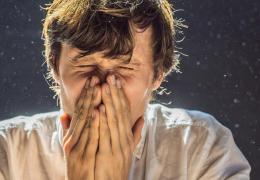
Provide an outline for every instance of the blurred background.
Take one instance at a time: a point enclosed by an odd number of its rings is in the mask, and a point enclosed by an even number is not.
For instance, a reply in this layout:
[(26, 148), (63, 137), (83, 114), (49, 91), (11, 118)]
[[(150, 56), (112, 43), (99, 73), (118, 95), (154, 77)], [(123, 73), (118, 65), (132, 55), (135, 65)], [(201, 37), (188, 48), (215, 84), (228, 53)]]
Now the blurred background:
[[(168, 78), (168, 82), (162, 85), (172, 92), (168, 95), (158, 96), (158, 101), (171, 107), (179, 107), (203, 111), (211, 114), (232, 131), (237, 144), (252, 166), (251, 179), (255, 180), (260, 177), (260, 172), (256, 170), (260, 168), (260, 90), (260, 0), (222, 0), (214, 1), (208, 0), (192, 1), (174, 0), (174, 7), (179, 10), (174, 14), (179, 18), (184, 18), (189, 28), (184, 30), (185, 37), (184, 41), (178, 44), (180, 51), (186, 55), (181, 56), (182, 61), (180, 66), (182, 73), (174, 73)], [(46, 71), (46, 65), (42, 54), (43, 48), (43, 43), (41, 36), (42, 21), (45, 13), (39, 8), (50, 1), (38, 0), (28, 0), (24, 1), (12, 0), (0, 0), (0, 120), (6, 119), (19, 115), (30, 115), (42, 112), (54, 111), (59, 109), (53, 93), (49, 90), (48, 85), (44, 78)]]

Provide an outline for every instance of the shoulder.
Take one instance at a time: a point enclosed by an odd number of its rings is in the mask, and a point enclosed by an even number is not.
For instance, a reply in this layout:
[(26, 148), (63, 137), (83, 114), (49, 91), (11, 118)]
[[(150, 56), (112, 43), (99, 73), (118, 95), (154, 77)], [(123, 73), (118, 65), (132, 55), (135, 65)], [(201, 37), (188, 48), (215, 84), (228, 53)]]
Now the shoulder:
[[(237, 177), (237, 179), (248, 179), (251, 168), (247, 160), (235, 143), (231, 130), (222, 124), (212, 115), (208, 113), (196, 110), (192, 110), (179, 108), (171, 108), (158, 104), (150, 105), (150, 111), (154, 118), (152, 120), (154, 123), (153, 129), (156, 134), (157, 147), (163, 147), (157, 151), (159, 155), (167, 149), (171, 149), (168, 154), (178, 154), (180, 163), (185, 156), (189, 161), (190, 167), (196, 167), (190, 172), (194, 172), (194, 177), (204, 177), (201, 179), (210, 179), (210, 177), (217, 177), (214, 179), (221, 179), (221, 177)], [(167, 161), (173, 161), (176, 159), (166, 156)]]
[(29, 116), (20, 115), (12, 118), (6, 119), (0, 121), (0, 130), (7, 130), (13, 128), (17, 128), (22, 127), (26, 129), (31, 128), (38, 128), (42, 127), (43, 124), (49, 123), (58, 116), (59, 112), (60, 111), (52, 111), (54, 112), (50, 112), (40, 113)]
[(165, 106), (161, 104), (150, 104), (149, 107), (150, 107), (150, 111), (153, 117), (157, 117), (156, 118), (152, 120), (155, 120), (158, 127), (159, 126), (178, 127), (182, 126), (183, 127), (188, 126), (201, 128), (206, 130), (215, 131), (215, 132), (224, 130), (225, 131), (229, 131), (229, 129), (222, 124), (211, 114), (204, 112), (196, 110), (187, 109), (181, 108), (173, 108)]
[(170, 147), (175, 146), (189, 151), (190, 150), (199, 149), (200, 154), (206, 157), (214, 150), (220, 149), (223, 151), (229, 150), (230, 146), (235, 146), (235, 144), (231, 130), (227, 127), (222, 124), (212, 115), (208, 113), (200, 111), (181, 108), (175, 108), (167, 107), (163, 105), (159, 104), (152, 104), (149, 109), (151, 113), (153, 118), (149, 118), (152, 122), (148, 124), (150, 124), (150, 128), (155, 135), (156, 140), (159, 144), (163, 144)]
[(38, 132), (36, 133), (43, 132), (52, 132), (56, 129), (56, 125), (55, 120), (57, 117), (59, 113), (59, 111), (54, 111), (52, 112), (47, 112), (43, 113), (35, 114), (31, 116), (24, 116), (22, 115), (7, 119), (0, 121), (0, 137), (3, 141), (3, 139), (7, 140), (11, 140), (20, 136), (23, 137), (23, 135), (28, 137), (33, 133)]
[(41, 113), (30, 116), (18, 116), (0, 121), (0, 179), (10, 179), (13, 172), (20, 168), (18, 164), (25, 164), (28, 160), (32, 159), (41, 161), (42, 157), (42, 154), (49, 154), (53, 151), (55, 143), (53, 140), (56, 140), (56, 133), (55, 133), (57, 129), (56, 124), (56, 119), (59, 115), (59, 111), (55, 111), (53, 112)]

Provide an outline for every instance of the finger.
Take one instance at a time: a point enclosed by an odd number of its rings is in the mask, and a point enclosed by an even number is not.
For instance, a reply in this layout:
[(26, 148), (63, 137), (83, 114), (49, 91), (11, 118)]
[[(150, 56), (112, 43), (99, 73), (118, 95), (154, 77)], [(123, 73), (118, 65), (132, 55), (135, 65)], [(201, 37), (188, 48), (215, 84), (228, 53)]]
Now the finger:
[(111, 94), (112, 102), (114, 106), (114, 109), (116, 113), (117, 120), (119, 131), (119, 138), (122, 149), (123, 148), (129, 145), (128, 140), (128, 138), (126, 132), (125, 121), (129, 121), (129, 119), (126, 119), (124, 115), (124, 110), (122, 109), (122, 105), (119, 96), (119, 91), (121, 88), (121, 84), (118, 78), (117, 80), (114, 75), (108, 77), (108, 81)]
[(94, 92), (94, 87), (93, 87), (97, 79), (94, 77), (92, 77), (91, 84), (90, 88), (87, 90), (88, 89), (84, 89), (88, 91), (85, 96), (82, 106), (81, 105), (80, 110), (77, 110), (75, 111), (79, 113), (74, 114), (75, 116), (73, 117), (76, 122), (74, 129), (71, 129), (74, 127), (70, 127), (69, 130), (64, 139), (64, 141), (69, 141), (69, 145), (70, 144), (68, 148), (70, 149), (74, 148), (73, 147), (77, 142), (82, 132), (83, 127), (85, 126), (86, 120), (87, 119), (91, 119), (94, 107), (92, 106), (94, 105), (93, 102), (94, 97), (93, 93), (95, 93), (96, 91)]
[(94, 112), (90, 115), (92, 116), (87, 116), (86, 123), (85, 123), (83, 128), (82, 129), (82, 133), (81, 133), (77, 142), (73, 148), (72, 151), (73, 151), (79, 154), (83, 157), (86, 145), (89, 137), (90, 132), (91, 122), (92, 124), (95, 117), (95, 113)]
[(106, 154), (111, 153), (110, 131), (109, 129), (107, 120), (105, 112), (105, 107), (104, 105), (100, 105), (99, 108), (99, 125), (100, 123), (99, 130), (99, 153)]
[(130, 122), (132, 119), (131, 115), (130, 111), (131, 112), (129, 100), (128, 100), (124, 91), (123, 88), (119, 88), (118, 95), (119, 93), (119, 98), (121, 106), (123, 114), (123, 119), (127, 119), (128, 120), (124, 121), (123, 120), (126, 131), (128, 139), (129, 144), (132, 149), (133, 149), (134, 137), (132, 131), (131, 123)]
[(108, 122), (108, 125), (110, 130), (111, 136), (112, 152), (115, 153), (122, 152), (121, 147), (120, 141), (119, 137), (118, 124), (115, 112), (112, 101), (109, 87), (107, 83), (106, 83), (102, 85), (102, 99), (106, 110), (106, 114)]
[[(87, 118), (84, 126), (82, 130), (82, 132), (77, 143), (76, 144), (73, 150), (76, 150), (74, 151), (78, 152), (82, 153), (82, 156), (86, 146), (88, 140), (90, 128), (91, 127), (91, 123), (93, 123), (95, 113), (94, 109), (92, 114), (91, 112), (91, 116), (87, 116)], [(100, 87), (97, 85), (96, 84), (94, 92), (95, 91), (94, 95), (95, 94), (100, 91)], [(94, 98), (93, 102), (98, 98)]]
[(94, 179), (95, 171), (95, 167), (96, 155), (98, 147), (99, 135), (99, 114), (97, 110), (95, 108), (94, 112), (94, 116), (92, 121), (90, 121), (89, 133), (89, 137), (87, 138), (87, 142), (85, 142), (84, 151), (82, 156), (83, 162), (87, 162), (87, 164), (85, 164), (87, 177), (85, 178), (88, 179)]
[(71, 135), (72, 131), (75, 127), (77, 121), (77, 117), (80, 113), (80, 112), (82, 109), (82, 107), (84, 103), (84, 101), (86, 101), (87, 94), (89, 89), (90, 89), (90, 79), (86, 79), (85, 85), (84, 85), (83, 89), (82, 89), (79, 97), (76, 104), (72, 117), (72, 119), (70, 124), (69, 133), (66, 133), (70, 135)]

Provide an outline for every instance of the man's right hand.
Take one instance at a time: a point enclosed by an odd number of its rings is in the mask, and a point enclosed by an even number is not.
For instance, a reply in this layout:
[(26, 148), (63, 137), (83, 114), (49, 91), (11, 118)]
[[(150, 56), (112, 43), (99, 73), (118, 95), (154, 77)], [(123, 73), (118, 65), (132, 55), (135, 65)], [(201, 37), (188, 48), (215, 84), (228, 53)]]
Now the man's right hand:
[(97, 77), (92, 77), (91, 81), (87, 79), (84, 87), (79, 98), (74, 111), (69, 128), (64, 135), (63, 140), (63, 147), (65, 159), (66, 169), (65, 179), (68, 180), (84, 180), (82, 179), (94, 180), (95, 157), (98, 145), (99, 131), (99, 123), (98, 118), (96, 114), (98, 114), (95, 106), (99, 104), (101, 100), (100, 87), (101, 86), (97, 85), (99, 81)]

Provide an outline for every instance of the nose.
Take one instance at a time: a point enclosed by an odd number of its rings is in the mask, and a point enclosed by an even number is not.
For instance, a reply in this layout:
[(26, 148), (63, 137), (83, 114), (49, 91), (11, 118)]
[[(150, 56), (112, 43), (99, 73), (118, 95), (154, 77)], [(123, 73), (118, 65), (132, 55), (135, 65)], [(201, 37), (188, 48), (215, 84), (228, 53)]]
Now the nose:
[(100, 70), (96, 71), (96, 73), (94, 75), (99, 78), (100, 82), (99, 80), (100, 84), (102, 84), (106, 82), (106, 80), (107, 76), (111, 74), (113, 74), (112, 70), (102, 71), (103, 70)]

